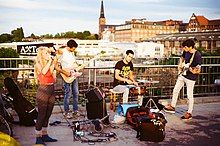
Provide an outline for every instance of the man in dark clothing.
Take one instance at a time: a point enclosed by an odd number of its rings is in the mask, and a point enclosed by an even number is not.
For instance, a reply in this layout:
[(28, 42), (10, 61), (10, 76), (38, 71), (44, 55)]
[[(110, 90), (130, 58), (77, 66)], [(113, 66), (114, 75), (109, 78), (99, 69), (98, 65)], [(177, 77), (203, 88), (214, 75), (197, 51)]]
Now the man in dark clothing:
[(183, 119), (191, 119), (192, 117), (193, 106), (194, 102), (193, 93), (195, 83), (198, 76), (201, 71), (201, 66), (202, 58), (201, 53), (194, 48), (195, 43), (194, 42), (193, 40), (189, 39), (185, 41), (184, 41), (182, 45), (184, 50), (179, 62), (178, 68), (179, 74), (176, 84), (173, 90), (173, 95), (171, 103), (172, 104), (168, 104), (164, 109), (165, 112), (174, 113), (175, 113), (175, 108), (178, 96), (178, 95), (185, 83), (187, 87), (188, 111), (180, 118)]
[(127, 103), (128, 101), (129, 89), (129, 85), (133, 85), (138, 86), (138, 84), (135, 80), (133, 74), (133, 63), (131, 62), (134, 57), (134, 52), (132, 50), (128, 50), (127, 49), (126, 54), (124, 59), (117, 62), (115, 66), (114, 76), (114, 80), (113, 85), (114, 86), (113, 90), (117, 92), (123, 92), (123, 103)]

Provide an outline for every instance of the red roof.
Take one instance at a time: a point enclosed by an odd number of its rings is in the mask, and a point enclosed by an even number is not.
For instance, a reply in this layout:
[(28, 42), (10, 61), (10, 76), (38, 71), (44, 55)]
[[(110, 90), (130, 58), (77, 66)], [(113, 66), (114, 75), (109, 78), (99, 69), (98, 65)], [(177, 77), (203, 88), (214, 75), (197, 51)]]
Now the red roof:
[(200, 25), (204, 25), (207, 26), (209, 22), (209, 20), (203, 16), (196, 16), (197, 19)]

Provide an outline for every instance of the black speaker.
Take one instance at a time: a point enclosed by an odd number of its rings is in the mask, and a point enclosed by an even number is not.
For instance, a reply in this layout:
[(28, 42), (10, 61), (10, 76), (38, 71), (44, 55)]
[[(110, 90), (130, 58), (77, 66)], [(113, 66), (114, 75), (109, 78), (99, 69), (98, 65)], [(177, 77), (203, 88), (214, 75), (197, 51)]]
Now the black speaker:
[[(107, 114), (106, 103), (104, 99), (102, 100), (101, 100), (97, 102), (88, 102), (86, 103), (87, 117), (89, 119), (101, 119), (106, 116), (107, 116)], [(107, 125), (110, 124), (109, 117), (108, 117), (104, 119), (103, 124)]]
[(88, 102), (86, 103), (87, 117), (89, 119), (100, 119), (107, 115), (106, 105), (105, 100), (101, 100), (97, 102)]
[(97, 87), (93, 88), (90, 88), (85, 94), (85, 95), (88, 100), (88, 102), (98, 102), (104, 99), (105, 98), (105, 94), (103, 90), (101, 88)]

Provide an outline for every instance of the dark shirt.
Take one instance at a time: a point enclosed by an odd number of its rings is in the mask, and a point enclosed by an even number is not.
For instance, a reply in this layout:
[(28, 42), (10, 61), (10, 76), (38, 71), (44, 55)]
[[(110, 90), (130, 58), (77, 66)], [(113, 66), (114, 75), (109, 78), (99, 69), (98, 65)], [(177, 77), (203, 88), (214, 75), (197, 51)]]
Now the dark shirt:
[[(115, 70), (118, 69), (116, 70), (120, 70), (119, 75), (120, 76), (124, 78), (129, 78), (129, 75), (132, 70), (133, 72), (133, 64), (134, 63), (130, 62), (127, 64), (124, 63), (122, 59), (121, 61), (118, 61), (115, 66)], [(115, 71), (114, 73), (114, 78), (113, 87), (117, 86), (118, 85), (127, 85), (127, 82), (120, 81), (115, 78)]]
[[(198, 51), (196, 51), (192, 62), (190, 65), (190, 67), (193, 67), (191, 68), (198, 66), (196, 65), (201, 65), (202, 59), (201, 53)], [(182, 75), (186, 78), (194, 81), (197, 79), (198, 75), (199, 74), (194, 74), (188, 70), (186, 73), (186, 75)], [(182, 55), (182, 56), (184, 59), (186, 64), (190, 62), (191, 56), (192, 58), (193, 53), (187, 52), (184, 51)]]

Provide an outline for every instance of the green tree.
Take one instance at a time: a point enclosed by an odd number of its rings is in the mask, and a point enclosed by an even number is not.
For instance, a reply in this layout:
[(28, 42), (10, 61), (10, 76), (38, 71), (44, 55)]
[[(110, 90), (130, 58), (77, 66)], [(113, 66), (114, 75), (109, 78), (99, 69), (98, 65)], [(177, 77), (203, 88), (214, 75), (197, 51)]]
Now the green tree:
[[(18, 58), (19, 56), (19, 55), (14, 49), (10, 48), (0, 48), (0, 58)], [(10, 61), (12, 60), (0, 60), (0, 68), (6, 68), (17, 67), (18, 62), (17, 62), (14, 60)], [(0, 78), (7, 76), (10, 74), (10, 71), (0, 71)], [(0, 83), (0, 87), (2, 87), (3, 83), (1, 81)]]
[(85, 37), (90, 36), (91, 35), (90, 31), (84, 31), (83, 34)]
[(21, 27), (19, 28), (15, 29), (17, 30), (12, 30), (11, 32), (13, 39), (13, 41), (17, 42), (22, 41), (23, 37), (24, 39), (24, 35), (23, 28)]
[(99, 35), (98, 34), (94, 34), (94, 35), (97, 41), (99, 39)]
[(5, 33), (3, 34), (1, 34), (0, 37), (0, 43), (7, 43), (12, 42), (12, 35)]
[(73, 32), (73, 31), (69, 31), (64, 34), (64, 38), (76, 38), (76, 33)]
[(79, 39), (84, 39), (84, 34), (81, 32), (77, 32), (76, 37)]
[[(19, 58), (19, 54), (16, 52), (17, 51), (11, 48), (0, 48), (0, 58)], [(15, 68), (16, 64), (15, 62), (12, 62), (8, 60), (1, 60), (0, 64), (0, 68), (9, 68), (14, 66)]]
[(96, 37), (93, 35), (89, 35), (91, 36), (88, 36), (84, 39), (91, 40), (96, 40)]
[(53, 38), (53, 35), (51, 34), (44, 34), (46, 35), (42, 35), (39, 37), (46, 38)]
[(60, 33), (56, 33), (58, 34), (55, 34), (54, 38), (61, 38), (61, 34)]

